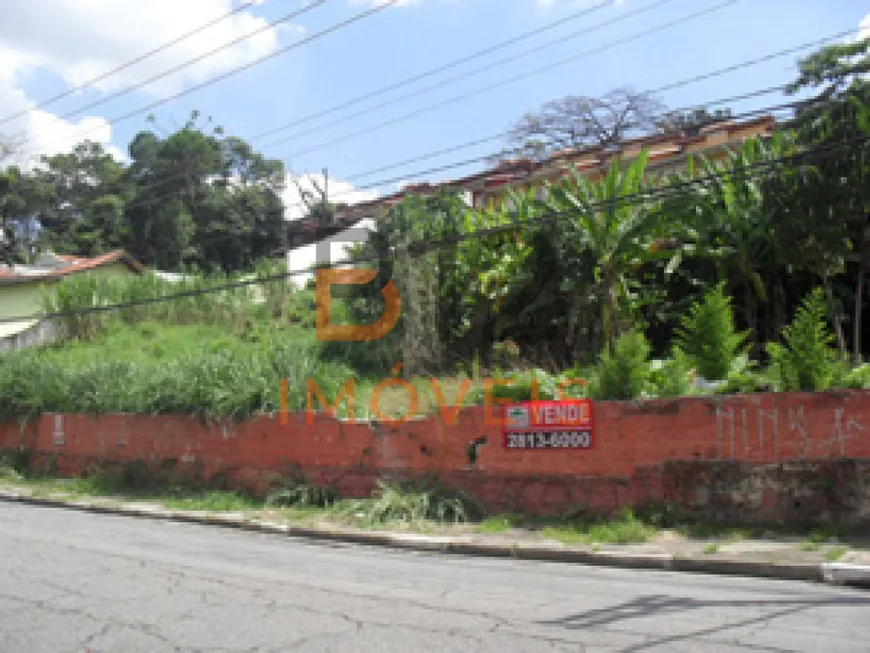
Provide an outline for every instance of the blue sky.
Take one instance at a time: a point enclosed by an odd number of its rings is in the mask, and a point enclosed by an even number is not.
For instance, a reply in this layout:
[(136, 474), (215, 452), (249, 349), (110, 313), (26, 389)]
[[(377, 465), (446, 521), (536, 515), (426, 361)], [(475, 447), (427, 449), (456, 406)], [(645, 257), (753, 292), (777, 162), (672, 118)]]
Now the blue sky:
[[(743, 0), (714, 13), (578, 60), (537, 76), (482, 93), (455, 104), (306, 154), (295, 154), (362, 129), (569, 57), (586, 52), (720, 3), (712, 0), (675, 0), (632, 17), (632, 13), (656, 2), (627, 0), (621, 5), (598, 10), (539, 36), (381, 98), (380, 102), (534, 46), (623, 16), (626, 20), (594, 31), (528, 57), (331, 128), (327, 124), (352, 112), (348, 109), (256, 142), (263, 144), (327, 126), (315, 132), (266, 149), (268, 155), (284, 159), (295, 173), (314, 172), (328, 165), (331, 175), (340, 178), (507, 129), (521, 114), (550, 99), (569, 94), (599, 95), (625, 83), (640, 89), (654, 88), (856, 27), (868, 11), (866, 2), (851, 0), (821, 3), (816, 0)], [(232, 85), (232, 95), (219, 86), (184, 104), (213, 107), (215, 116), (235, 132), (248, 137), (307, 116), (577, 12), (579, 3), (557, 2), (550, 8), (539, 7), (534, 0), (425, 0), (416, 6), (391, 8), (260, 68)], [(672, 91), (662, 96), (671, 107), (688, 106), (784, 83), (793, 78), (795, 57), (786, 57)], [(489, 153), (493, 145), (484, 145), (368, 178), (370, 182)], [(361, 8), (334, 2), (305, 21), (310, 32), (336, 21)], [(775, 104), (781, 97), (774, 94), (734, 105), (739, 111)], [(281, 3), (269, 2), (262, 9), (265, 15), (278, 15)], [(448, 178), (468, 169), (440, 173)], [(358, 111), (378, 102), (372, 99)]]
[[(359, 105), (252, 142), (269, 156), (282, 159), (294, 175), (328, 168), (339, 189), (349, 176), (507, 129), (524, 112), (567, 94), (599, 95), (619, 86), (652, 89), (845, 30), (855, 30), (870, 13), (866, 0), (739, 0), (706, 16), (637, 39), (631, 36), (720, 4), (720, 0), (623, 0), (462, 66)], [(420, 0), (407, 6), (388, 7), (361, 21), (154, 110), (159, 125), (168, 131), (183, 123), (190, 110), (198, 109), (233, 134), (248, 138), (331, 107), (595, 5), (601, 0)], [(230, 7), (219, 0), (188, 0), (191, 4), (155, 1), (146, 8), (131, 4), (109, 24), (88, 15), (100, 1), (66, 0), (67, 16), (53, 16), (47, 9), (62, 0), (33, 0), (34, 10), (16, 7), (0, 29), (0, 114), (51, 96), (109, 65), (141, 53), (153, 33), (156, 46), (164, 24), (171, 26), (175, 12), (186, 11), (185, 25), (195, 26)], [(329, 0), (281, 29), (263, 34), (247, 51), (238, 51), (169, 84), (126, 95), (84, 113), (90, 121), (67, 129), (66, 144), (85, 126), (123, 151), (135, 132), (148, 126), (143, 115), (114, 124), (109, 130), (104, 122), (247, 60), (313, 34), (372, 6), (368, 0)], [(795, 77), (794, 55), (663, 93), (662, 98), (672, 107), (690, 106), (783, 83)], [(588, 32), (524, 58), (403, 101), (379, 111), (331, 127), (329, 123), (380, 102), (581, 30)], [(572, 56), (602, 48), (618, 40), (627, 41), (553, 69), (372, 132), (320, 148), (325, 141), (342, 140), (348, 134)], [(362, 185), (393, 176), (411, 179), (417, 170), (487, 154), (499, 145), (493, 142), (359, 180)], [(244, 13), (251, 26), (280, 16), (305, 3), (294, 0), (266, 0)], [(105, 96), (117, 87), (87, 90), (44, 109), (48, 113), (60, 114)], [(191, 55), (222, 43), (244, 30), (240, 22), (233, 32), (212, 34), (182, 53)], [(65, 32), (78, 9), (90, 33), (62, 48)], [(782, 97), (771, 95), (732, 105), (738, 112), (777, 103)], [(479, 167), (470, 166), (426, 176), (432, 180), (456, 177)], [(120, 46), (125, 29), (142, 41), (139, 50)], [(106, 55), (92, 61), (87, 60), (89, 43)], [(213, 13), (196, 12), (197, 2)], [(3, 73), (4, 46), (10, 53)], [(33, 133), (49, 133), (33, 124)], [(180, 33), (166, 26), (165, 35)], [(389, 193), (395, 184), (378, 189)]]

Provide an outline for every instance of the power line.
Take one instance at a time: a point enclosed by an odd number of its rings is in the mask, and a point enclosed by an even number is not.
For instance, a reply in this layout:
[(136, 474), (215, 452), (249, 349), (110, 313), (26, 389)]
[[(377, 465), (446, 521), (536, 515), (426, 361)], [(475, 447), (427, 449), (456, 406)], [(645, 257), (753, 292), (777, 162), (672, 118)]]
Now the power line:
[[(849, 30), (751, 59), (719, 69), (667, 84), (647, 92), (655, 93), (665, 90), (669, 90), (726, 74), (815, 46), (841, 37), (845, 34), (852, 34)], [(372, 169), (351, 176), (347, 179), (357, 179), (415, 162), (432, 158), (451, 152), (465, 149), (506, 136), (510, 132), (503, 132), (425, 154), (392, 164)], [(410, 175), (414, 176), (439, 172), (463, 166), (486, 161), (489, 157), (483, 156), (403, 175), (402, 177), (380, 180), (344, 193), (337, 193), (337, 198), (361, 190), (375, 189), (382, 184), (400, 181)], [(783, 89), (785, 86), (776, 86), (689, 107), (672, 110), (678, 112), (709, 107), (713, 104), (719, 104), (747, 99)], [(146, 199), (126, 205), (125, 210), (151, 205), (172, 197), (176, 197), (178, 193), (170, 194)], [(766, 111), (791, 108), (801, 103), (791, 103), (743, 113), (731, 116), (732, 119), (758, 114)], [(182, 174), (171, 178), (161, 180), (143, 189), (155, 188), (186, 176)], [(244, 232), (236, 234), (222, 234), (207, 242), (246, 235)], [(299, 203), (284, 206), (292, 208), (303, 206)]]
[[(870, 142), (867, 136), (820, 147), (754, 164), (694, 178), (681, 182), (675, 182), (654, 189), (622, 195), (608, 200), (586, 204), (582, 210), (596, 210), (631, 202), (667, 199), (669, 195), (676, 196), (675, 192), (710, 181), (729, 178), (755, 170), (759, 172), (770, 170), (777, 165), (827, 152), (832, 153), (840, 149)], [(104, 312), (153, 304), (267, 283), (314, 272), (322, 266), (315, 265), (307, 268), (204, 288), (194, 289), (147, 299), (62, 311), (12, 317), (0, 318), (0, 324), (49, 319)], [(406, 254), (419, 254), (429, 250), (521, 228), (533, 227), (538, 224), (555, 223), (555, 218), (570, 216), (572, 212), (551, 211), (530, 220), (518, 221), (435, 240), (429, 239), (410, 243), (395, 250), (394, 257)], [(337, 265), (350, 265), (360, 263), (377, 263), (381, 260), (375, 257), (346, 259)]]
[(75, 110), (59, 116), (63, 120), (69, 119), (143, 87), (202, 61), (218, 53), (234, 46), (276, 26), (298, 17), (322, 5), (326, 0), (313, 0), (310, 4), (273, 20), (257, 29), (209, 51), (157, 74), (145, 80), (129, 86), (121, 90), (100, 98)]
[(186, 33), (100, 75), (68, 89), (54, 96), (40, 102), (34, 106), (0, 119), (0, 124), (4, 124), (10, 121), (23, 116), (32, 111), (46, 107), (77, 92), (81, 91), (161, 52), (172, 47), (245, 10), (254, 5), (254, 0), (246, 0), (242, 4), (226, 13)]
[[(336, 193), (333, 197), (341, 197), (358, 192), (377, 188), (383, 185), (400, 181), (404, 178), (436, 173), (468, 165), (487, 161), (490, 157), (485, 155), (400, 175), (402, 176), (384, 179), (348, 191)], [(673, 111), (683, 112), (756, 97), (783, 89), (785, 86), (775, 86), (711, 101), (698, 105), (681, 107)], [(731, 115), (730, 119), (734, 120), (797, 107), (805, 103), (800, 101), (763, 107), (749, 111)], [(252, 235), (249, 229), (242, 231), (227, 233), (198, 239), (197, 244), (209, 244)], [(168, 199), (176, 198), (180, 192), (176, 192), (131, 203), (125, 206), (125, 211), (155, 204)], [(480, 139), (446, 149), (455, 151), (474, 144), (491, 139), (499, 135), (495, 135), (487, 139)], [(285, 210), (307, 206), (304, 202), (283, 205)], [(421, 155), (411, 160), (418, 160), (429, 158), (446, 150)], [(448, 183), (439, 185), (441, 189), (462, 188), (457, 185)], [(148, 186), (146, 190), (174, 180), (170, 178)], [(510, 187), (525, 180), (519, 180), (509, 185)], [(368, 175), (367, 171), (356, 176)], [(687, 83), (692, 80), (682, 80)]]
[[(370, 190), (385, 184), (397, 182), (409, 176), (414, 177), (425, 174), (430, 174), (460, 167), (474, 163), (483, 162), (491, 159), (491, 154), (469, 159), (432, 168), (388, 179), (383, 179), (364, 186), (356, 187), (351, 191), (344, 193), (336, 193), (336, 197), (363, 190)], [(735, 119), (757, 115), (773, 111), (782, 110), (798, 106), (797, 101), (758, 109), (733, 115), (728, 118)], [(698, 108), (705, 108), (736, 99), (744, 99), (751, 95), (759, 95), (781, 89), (784, 87), (774, 87), (752, 94), (746, 94), (729, 98), (724, 98), (707, 104), (675, 110), (682, 111)], [(454, 151), (464, 148), (466, 144), (447, 149)], [(441, 150), (432, 154), (432, 156), (440, 154), (448, 150)], [(350, 178), (366, 176), (366, 172)], [(419, 160), (430, 155), (422, 155), (415, 160)], [(473, 141), (472, 145), (478, 143)]]
[[(733, 65), (672, 83), (647, 91), (651, 94), (663, 92), (722, 75), (778, 58), (799, 52), (852, 34), (854, 30), (845, 30), (820, 39), (808, 42), (759, 57), (747, 60)], [(407, 164), (416, 162), (476, 145), (498, 140), (509, 135), (510, 131), (502, 131), (485, 137), (409, 159), (395, 164), (390, 164), (346, 177), (348, 181), (361, 178)], [(785, 89), (785, 84), (758, 91), (693, 107), (678, 108), (672, 111), (679, 112), (698, 108), (703, 108), (710, 105), (743, 100), (776, 91)]]
[[(554, 28), (613, 5), (611, 0), (605, 1), (549, 23), (541, 27), (520, 34), (444, 64), (409, 77), (325, 109), (294, 120), (257, 134), (250, 139), (254, 141), (329, 115), (347, 108), (353, 107), (364, 101), (375, 98), (394, 90), (404, 89), (409, 85), (507, 47)], [(673, 0), (661, 0), (640, 11), (636, 11), (620, 18), (598, 26), (598, 27), (636, 15), (654, 6), (665, 4)], [(551, 42), (512, 58), (515, 58), (568, 39), (564, 38), (557, 41)], [(591, 30), (588, 28), (580, 33), (573, 33), (568, 38), (573, 38)], [(366, 113), (377, 108), (366, 110)], [(410, 95), (401, 97), (414, 97)]]
[[(278, 56), (307, 44), (364, 19), (397, 3), (400, 0), (383, 0), (369, 9), (352, 16), (300, 40), (257, 58), (252, 61), (170, 95), (162, 99), (106, 120), (107, 124), (117, 124), (197, 91), (259, 65)], [(66, 140), (78, 139), (103, 127), (101, 126), (86, 130)]]
[[(428, 174), (440, 172), (490, 160), (492, 155), (483, 155), (401, 175), (393, 178), (381, 179), (363, 186), (359, 186), (344, 192), (337, 193), (332, 197), (342, 197), (356, 192), (375, 189), (383, 185), (398, 182), (409, 177), (413, 178)], [(747, 99), (782, 90), (784, 85), (767, 88), (698, 105), (679, 108), (673, 111), (680, 112), (706, 108), (734, 101)], [(729, 119), (739, 119), (792, 109), (805, 105), (806, 101), (795, 101), (775, 105), (771, 105), (748, 111), (730, 115)], [(433, 157), (449, 151), (455, 151), (494, 139), (504, 134), (497, 134), (490, 137), (457, 145), (450, 148), (429, 153), (396, 164), (392, 166), (383, 166), (380, 170), (397, 167), (403, 163), (411, 162)], [(369, 175), (368, 171), (350, 177), (357, 178)], [(291, 204), (285, 208), (292, 208), (299, 207), (303, 204)], [(450, 183), (441, 185), (449, 188)]]
[[(663, 92), (727, 74), (742, 69), (805, 50), (852, 34), (854, 30), (845, 30), (828, 36), (751, 59), (706, 73), (701, 74), (649, 90), (647, 93), (652, 94)], [(396, 163), (369, 170), (346, 177), (347, 180), (358, 179), (403, 165), (431, 158), (481, 144), (494, 141), (509, 135), (510, 131), (503, 131), (492, 135), (415, 157)], [(786, 85), (781, 85), (722, 99), (709, 103), (674, 109), (673, 112), (679, 112), (706, 108), (714, 104), (746, 100), (761, 95), (784, 90)], [(440, 167), (436, 169), (413, 173), (415, 175), (439, 171), (486, 160), (490, 157), (480, 157), (453, 165)], [(358, 188), (348, 193), (339, 193), (338, 196), (375, 187), (379, 184), (402, 180), (401, 178), (388, 180)], [(772, 107), (775, 111), (801, 105), (800, 102)], [(737, 118), (741, 116), (757, 115), (759, 110), (735, 115), (730, 118)]]
[[(607, 45), (591, 49), (579, 54), (534, 69), (526, 72), (422, 108), (397, 117), (319, 144), (315, 146), (294, 152), (294, 157), (323, 149), (328, 146), (345, 142), (352, 139), (439, 109), (495, 89), (500, 88), (592, 55), (597, 54), (612, 48), (671, 28), (694, 19), (710, 14), (727, 6), (735, 4), (741, 0), (725, 0), (714, 6), (688, 15), (611, 42)], [(262, 147), (272, 147), (294, 139), (290, 138), (282, 138), (263, 145)]]
[[(375, 189), (383, 185), (401, 181), (409, 176), (414, 177), (442, 172), (464, 166), (487, 161), (491, 156), (484, 155), (421, 170), (395, 177), (383, 179), (343, 192), (336, 193), (333, 197), (343, 197), (357, 192)], [(725, 98), (721, 98), (703, 104), (683, 107), (673, 110), (679, 113), (750, 98), (781, 90), (784, 86), (776, 86)], [(806, 103), (796, 101), (777, 105), (771, 105), (729, 116), (735, 120), (795, 108)], [(177, 197), (179, 193), (171, 193), (125, 205), (125, 211), (146, 206)], [(248, 230), (217, 235), (198, 240), (198, 244), (218, 242), (251, 235)], [(455, 151), (488, 139), (479, 139), (468, 143), (458, 145), (447, 149)], [(285, 209), (307, 207), (304, 202), (283, 205)], [(449, 183), (438, 186), (442, 189), (462, 189), (458, 185)], [(415, 157), (416, 160), (432, 157), (445, 151), (444, 150)], [(147, 187), (153, 188), (172, 181), (171, 178)], [(522, 183), (522, 179), (514, 183)]]
[[(512, 39), (495, 45), (444, 65), (352, 99), (324, 110), (284, 124), (253, 136), (252, 141), (271, 135), (358, 104), (366, 100), (374, 98), (392, 90), (405, 87), (410, 84), (468, 61), (553, 27), (565, 21), (586, 14), (611, 4), (609, 1), (578, 13)], [(521, 52), (469, 72), (406, 94), (356, 113), (286, 138), (291, 139), (300, 138), (405, 100), (417, 97), (421, 93), (436, 89), (507, 63), (598, 29), (607, 25), (632, 17), (666, 3), (672, 0), (661, 0), (629, 14), (568, 35), (557, 40)], [(698, 82), (722, 74), (799, 52), (806, 49), (849, 36), (854, 32), (850, 29), (750, 60), (751, 63), (739, 63), (711, 74), (703, 74), (692, 78), (691, 82)], [(667, 85), (651, 90), (651, 94), (665, 91), (690, 83), (690, 80)]]
[[(819, 45), (852, 33), (851, 29), (828, 36), (731, 65), (720, 69), (668, 84), (647, 92), (655, 93), (676, 88), (719, 76)], [(428, 153), (399, 162), (358, 173), (347, 178), (349, 180), (361, 178), (416, 162), (433, 158), (441, 155), (499, 139), (509, 135), (509, 130), (433, 152)], [(780, 86), (730, 98), (717, 100), (716, 103), (748, 99), (775, 90), (781, 90), (785, 86)], [(126, 208), (133, 208), (150, 205), (170, 197), (175, 197), (176, 193), (127, 204)], [(145, 191), (184, 177), (183, 173), (147, 186)], [(435, 170), (418, 172), (413, 174), (425, 174), (458, 167), (461, 163), (447, 167), (440, 167)], [(364, 190), (381, 184), (399, 180), (393, 179), (366, 186)], [(462, 162), (468, 164), (484, 161), (487, 157)], [(690, 109), (703, 108), (709, 104), (674, 110), (679, 111)], [(588, 9), (575, 15), (579, 15), (592, 11)], [(296, 204), (286, 208), (301, 206)], [(339, 197), (348, 193), (339, 193)], [(424, 76), (429, 73), (424, 73), (419, 76)]]
[(305, 137), (328, 129), (349, 121), (372, 113), (432, 91), (449, 86), (453, 84), (526, 57), (569, 41), (611, 25), (634, 17), (652, 9), (668, 4), (671, 0), (659, 0), (637, 10), (587, 28), (573, 32), (560, 38), (500, 59), (475, 69), (407, 93), (321, 125), (283, 138), (282, 142)]

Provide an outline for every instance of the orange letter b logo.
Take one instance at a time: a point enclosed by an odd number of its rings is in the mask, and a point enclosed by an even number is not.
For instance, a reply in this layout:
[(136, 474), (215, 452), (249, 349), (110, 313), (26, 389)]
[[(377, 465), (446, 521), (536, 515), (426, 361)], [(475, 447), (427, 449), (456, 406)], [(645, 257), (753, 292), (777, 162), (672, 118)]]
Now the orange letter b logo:
[(385, 311), (376, 322), (366, 325), (331, 325), (331, 286), (336, 285), (361, 285), (369, 283), (378, 275), (378, 270), (361, 268), (351, 269), (341, 269), (321, 268), (316, 270), (316, 331), (318, 340), (335, 341), (370, 341), (382, 338), (394, 328), (398, 321), (401, 310), (401, 298), (395, 283), (391, 280), (382, 288), (381, 293), (385, 301)]

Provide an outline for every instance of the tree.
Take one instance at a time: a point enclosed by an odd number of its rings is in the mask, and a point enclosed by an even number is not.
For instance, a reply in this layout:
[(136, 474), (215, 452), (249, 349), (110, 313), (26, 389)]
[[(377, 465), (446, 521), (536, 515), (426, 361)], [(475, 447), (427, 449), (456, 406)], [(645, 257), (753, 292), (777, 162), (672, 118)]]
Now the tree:
[(775, 263), (776, 237), (772, 231), (772, 215), (768, 208), (763, 191), (765, 177), (775, 174), (770, 167), (781, 158), (786, 146), (783, 137), (776, 136), (769, 143), (758, 139), (751, 139), (735, 150), (728, 151), (724, 160), (714, 161), (703, 155), (689, 161), (686, 182), (697, 181), (690, 204), (694, 213), (694, 225), (699, 238), (699, 254), (710, 256), (718, 263), (720, 276), (730, 280), (734, 289), (743, 292), (743, 316), (754, 340), (758, 344), (758, 302), (767, 299), (767, 281), (764, 274)]
[(601, 327), (607, 349), (618, 334), (616, 319), (621, 300), (629, 295), (630, 275), (648, 255), (653, 242), (660, 234), (660, 218), (655, 201), (645, 201), (642, 197), (649, 187), (645, 177), (648, 151), (644, 151), (626, 166), (618, 159), (613, 161), (602, 180), (596, 181), (588, 179), (575, 170), (572, 177), (561, 182), (547, 185), (546, 199), (540, 201), (540, 212), (558, 215), (564, 222), (564, 237), (578, 249), (586, 251), (592, 263), (593, 289), (601, 304)]
[(192, 265), (201, 268), (218, 268), (229, 271), (249, 268), (257, 259), (274, 254), (284, 242), (285, 221), (281, 196), (284, 186), (284, 168), (280, 161), (268, 159), (257, 153), (242, 139), (225, 136), (219, 126), (208, 131), (197, 125), (198, 115), (195, 111), (182, 129), (163, 138), (150, 131), (140, 132), (131, 143), (129, 149), (132, 162), (126, 174), (135, 186), (135, 197), (124, 213), (130, 235), (128, 247), (140, 260), (170, 269)]
[(0, 133), (0, 169), (4, 166), (9, 166), (20, 152), (23, 145), (23, 137), (11, 137)]
[[(800, 104), (789, 126), (796, 132), (799, 144), (808, 152), (801, 163), (810, 169), (803, 191), (790, 196), (793, 212), (807, 216), (814, 223), (827, 230), (829, 220), (844, 227), (856, 253), (852, 260), (855, 276), (852, 333), (853, 358), (859, 360), (862, 350), (862, 320), (866, 295), (866, 278), (870, 261), (870, 190), (868, 180), (870, 169), (870, 87), (870, 37), (857, 41), (829, 46), (800, 61), (800, 75), (786, 90), (793, 95), (805, 91), (814, 91), (813, 96)], [(814, 214), (820, 204), (828, 206), (829, 215)], [(839, 233), (833, 239), (840, 240)]]
[(35, 204), (34, 185), (31, 178), (14, 165), (0, 174), (0, 261), (8, 264), (25, 262), (29, 259), (38, 235), (33, 214)]
[(509, 131), (509, 147), (498, 156), (512, 155), (537, 160), (543, 159), (562, 149), (617, 145), (628, 138), (656, 131), (665, 108), (664, 104), (649, 93), (638, 92), (629, 87), (623, 87), (611, 91), (599, 98), (586, 96), (569, 96), (546, 103), (536, 112), (528, 113)]
[(72, 254), (98, 254), (121, 245), (123, 228), (118, 210), (131, 196), (131, 188), (125, 180), (125, 168), (97, 143), (83, 141), (70, 152), (42, 158), (41, 163), (27, 178), (28, 203), (41, 227), (40, 236), (41, 245), (47, 248)]
[(730, 120), (732, 115), (731, 109), (719, 109), (711, 111), (705, 107), (688, 111), (666, 111), (656, 122), (657, 129), (663, 132), (682, 132), (691, 136), (698, 135), (703, 127), (720, 122)]

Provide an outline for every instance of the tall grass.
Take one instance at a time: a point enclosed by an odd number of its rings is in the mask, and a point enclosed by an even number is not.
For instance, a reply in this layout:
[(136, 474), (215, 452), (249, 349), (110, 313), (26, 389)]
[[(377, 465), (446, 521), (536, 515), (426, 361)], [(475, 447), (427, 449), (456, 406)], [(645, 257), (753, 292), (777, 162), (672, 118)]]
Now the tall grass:
[[(43, 298), (43, 309), (50, 313), (68, 313), (117, 304), (136, 304), (122, 308), (96, 312), (78, 312), (54, 319), (60, 338), (67, 340), (90, 340), (103, 333), (110, 324), (120, 321), (126, 324), (136, 324), (146, 321), (174, 324), (216, 324), (238, 328), (244, 324), (245, 320), (262, 302), (271, 308), (280, 299), (272, 289), (272, 284), (238, 286), (221, 291), (204, 293), (200, 291), (241, 280), (238, 276), (214, 274), (207, 277), (194, 275), (177, 282), (168, 282), (151, 273), (128, 277), (109, 277), (87, 274), (71, 276), (50, 288)], [(167, 296), (194, 293), (164, 301), (153, 301)]]
[(15, 351), (0, 355), (0, 419), (31, 416), (44, 412), (171, 414), (186, 414), (209, 419), (225, 418), (242, 419), (252, 415), (274, 412), (280, 409), (280, 379), (288, 378), (288, 406), (292, 411), (305, 408), (306, 378), (314, 378), (329, 396), (334, 396), (353, 370), (336, 362), (323, 362), (314, 334), (294, 329), (275, 328), (235, 335), (211, 326), (162, 326), (151, 322), (134, 327), (116, 325), (109, 327), (106, 335), (92, 342), (77, 342), (55, 347)]

